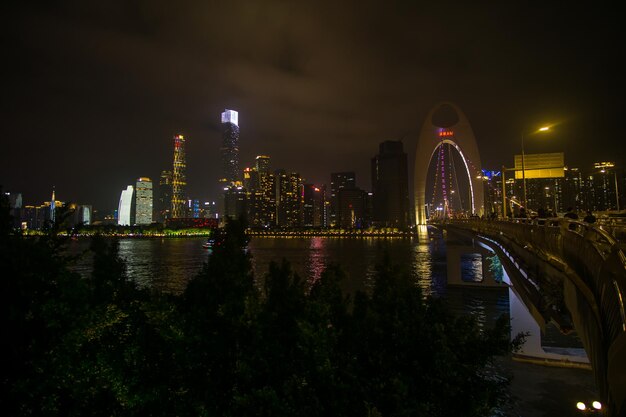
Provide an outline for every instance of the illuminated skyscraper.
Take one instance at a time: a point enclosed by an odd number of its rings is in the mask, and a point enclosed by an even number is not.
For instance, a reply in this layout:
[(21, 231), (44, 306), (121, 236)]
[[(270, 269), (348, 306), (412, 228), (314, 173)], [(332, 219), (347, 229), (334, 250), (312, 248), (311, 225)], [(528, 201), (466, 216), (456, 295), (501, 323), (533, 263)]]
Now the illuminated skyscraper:
[(172, 204), (171, 215), (172, 218), (182, 218), (186, 217), (186, 197), (185, 193), (186, 183), (186, 168), (185, 145), (185, 140), (182, 134), (174, 135), (174, 150), (172, 182), (172, 197), (171, 206)]
[(162, 222), (171, 217), (172, 199), (172, 171), (166, 170), (161, 172), (159, 182), (158, 193), (158, 197), (155, 202), (157, 221)]
[(256, 157), (256, 170), (261, 174), (269, 174), (270, 172), (270, 156), (260, 155)]
[(239, 138), (238, 113), (237, 111), (227, 109), (221, 114), (222, 130), (222, 147), (220, 148), (222, 161), (222, 171), (220, 181), (226, 185), (234, 184), (235, 182), (240, 181), (239, 164), (239, 150), (238, 146)]
[(267, 156), (256, 156), (256, 166), (253, 168), (246, 168), (243, 172), (243, 184), (247, 197), (248, 222), (251, 227), (267, 227), (274, 226), (276, 222), (276, 183), (274, 175), (270, 171), (270, 158)]
[(296, 172), (288, 173), (281, 169), (276, 171), (275, 176), (276, 180), (276, 204), (277, 212), (276, 221), (278, 226), (283, 227), (296, 227), (300, 226), (301, 220), (302, 192), (303, 181), (300, 175)]
[(140, 225), (152, 224), (153, 215), (153, 188), (151, 178), (142, 177), (137, 180), (136, 185), (135, 199), (136, 215), (135, 224)]
[(134, 189), (132, 185), (128, 185), (126, 189), (122, 191), (120, 198), (118, 209), (118, 225), (132, 225), (134, 222), (132, 218), (132, 213), (133, 199)]

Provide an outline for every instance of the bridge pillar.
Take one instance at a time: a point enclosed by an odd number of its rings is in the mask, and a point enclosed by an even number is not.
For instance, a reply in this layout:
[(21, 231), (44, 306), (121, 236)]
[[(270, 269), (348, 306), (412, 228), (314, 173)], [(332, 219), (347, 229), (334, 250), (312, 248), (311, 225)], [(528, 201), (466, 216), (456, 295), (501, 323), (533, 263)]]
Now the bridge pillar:
[[(497, 265), (493, 262), (499, 262), (496, 255), (491, 251), (486, 248), (474, 243), (470, 245), (453, 243), (452, 241), (448, 241), (446, 245), (447, 261), (447, 286), (479, 286), (483, 288), (491, 287), (494, 288), (506, 288), (507, 284), (497, 278), (501, 279), (501, 272), (498, 277)], [(463, 261), (469, 261), (469, 255), (480, 255), (480, 269), (482, 280), (478, 281), (467, 281), (463, 280), (463, 270), (462, 265)]]

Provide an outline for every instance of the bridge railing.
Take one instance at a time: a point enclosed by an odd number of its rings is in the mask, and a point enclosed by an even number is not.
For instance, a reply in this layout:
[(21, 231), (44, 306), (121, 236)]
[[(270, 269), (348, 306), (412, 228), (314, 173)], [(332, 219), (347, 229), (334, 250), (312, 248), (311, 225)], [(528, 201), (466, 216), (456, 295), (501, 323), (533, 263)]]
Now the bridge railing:
[(473, 219), (458, 219), (447, 221), (452, 224), (471, 229), (475, 232), (496, 238), (500, 235), (504, 235), (521, 246), (530, 245), (535, 249), (560, 260), (574, 270), (594, 296), (601, 311), (603, 332), (609, 344), (619, 336), (622, 332), (626, 332), (626, 314), (624, 304), (626, 300), (626, 258), (618, 243), (610, 233), (600, 227), (578, 221), (560, 218), (550, 219), (513, 219), (508, 221)]
[(623, 358), (626, 353), (626, 315), (624, 305), (626, 298), (626, 257), (620, 243), (601, 225), (594, 225), (561, 218), (553, 219), (515, 219), (507, 221), (473, 219), (448, 221), (449, 225), (472, 230), (476, 234), (507, 244), (532, 249), (534, 253), (543, 254), (548, 260), (552, 258), (557, 259), (563, 266), (564, 273), (571, 269), (575, 274), (571, 279), (587, 302), (586, 313), (581, 335), (586, 341), (587, 352), (593, 365), (600, 391), (615, 415), (625, 415), (626, 405), (626, 395), (623, 390), (626, 371), (626, 362)]

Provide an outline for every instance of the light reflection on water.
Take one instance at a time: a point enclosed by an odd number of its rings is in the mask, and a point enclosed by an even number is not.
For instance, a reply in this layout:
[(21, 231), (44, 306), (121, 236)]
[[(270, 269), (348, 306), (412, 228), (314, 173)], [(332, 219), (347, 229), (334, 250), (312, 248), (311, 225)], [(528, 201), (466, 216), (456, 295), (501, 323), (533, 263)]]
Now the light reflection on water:
[[(280, 262), (284, 258), (290, 262), (292, 269), (310, 284), (318, 280), (326, 267), (331, 264), (338, 264), (346, 274), (342, 289), (348, 293), (372, 288), (377, 266), (387, 254), (392, 263), (413, 277), (425, 296), (445, 296), (452, 308), (463, 314), (473, 314), (482, 325), (508, 310), (508, 297), (485, 291), (446, 288), (446, 255), (445, 244), (440, 236), (421, 227), (418, 237), (410, 238), (386, 238), (289, 237), (254, 237), (249, 244), (254, 274), (260, 285), (271, 261)], [(128, 276), (143, 286), (174, 293), (182, 292), (190, 279), (200, 271), (209, 254), (202, 246), (205, 238), (192, 238), (142, 239), (119, 239), (119, 255), (126, 260)], [(89, 239), (71, 243), (70, 252), (77, 253), (88, 248)], [(86, 257), (75, 267), (80, 273), (89, 274), (91, 261)], [(479, 267), (473, 264), (469, 269)]]
[[(500, 290), (473, 288), (455, 288), (446, 286), (446, 247), (441, 235), (421, 227), (418, 236), (411, 239), (395, 238), (336, 238), (332, 237), (284, 238), (252, 238), (249, 247), (254, 274), (260, 284), (271, 260), (280, 262), (283, 257), (290, 262), (293, 269), (311, 284), (319, 279), (325, 268), (332, 263), (338, 264), (347, 274), (342, 290), (349, 292), (371, 288), (377, 265), (386, 252), (393, 263), (411, 274), (426, 296), (440, 296), (456, 314), (473, 316), (481, 329), (491, 327), (496, 318), (505, 313), (509, 313), (509, 289)], [(175, 293), (182, 292), (190, 279), (200, 271), (209, 254), (202, 246), (204, 238), (163, 239), (120, 239), (120, 256), (126, 259), (128, 275), (141, 285)], [(90, 240), (86, 239), (71, 243), (70, 252), (78, 253), (88, 248)], [(470, 276), (481, 267), (471, 256), (468, 265), (462, 265), (462, 269)], [(85, 275), (90, 272), (89, 259), (85, 258), (75, 268)], [(568, 378), (594, 385), (590, 376), (568, 374)], [(564, 402), (570, 400), (571, 394), (550, 393), (550, 398)], [(544, 368), (540, 374), (546, 378), (554, 374), (558, 368)], [(532, 386), (537, 382), (531, 377), (522, 373), (523, 383)], [(515, 293), (511, 291), (512, 303), (516, 303)], [(514, 406), (523, 410), (526, 403)], [(517, 411), (513, 415), (523, 415)]]

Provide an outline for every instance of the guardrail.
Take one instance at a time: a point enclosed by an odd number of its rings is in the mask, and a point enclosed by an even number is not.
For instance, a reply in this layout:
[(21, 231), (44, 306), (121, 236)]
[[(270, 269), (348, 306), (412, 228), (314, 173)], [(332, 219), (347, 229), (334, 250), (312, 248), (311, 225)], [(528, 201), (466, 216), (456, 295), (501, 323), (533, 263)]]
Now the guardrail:
[[(559, 218), (542, 219), (537, 218), (502, 220), (464, 219), (449, 220), (438, 223), (445, 227), (451, 226), (470, 230), (478, 235), (498, 241), (512, 241), (521, 247), (531, 247), (535, 251), (543, 253), (547, 259), (554, 258), (576, 273), (576, 285), (592, 306), (599, 333), (590, 346), (592, 362), (602, 377), (598, 380), (601, 392), (612, 392), (608, 397), (610, 403), (615, 405), (615, 410), (626, 409), (626, 397), (623, 392), (623, 382), (626, 369), (623, 359), (626, 343), (626, 314), (624, 305), (626, 294), (626, 257), (624, 253), (624, 243), (620, 243), (603, 224), (593, 225), (574, 220)], [(612, 350), (619, 353), (613, 355), (611, 360), (608, 353)]]
[(549, 255), (561, 260), (575, 271), (594, 295), (601, 310), (603, 322), (603, 332), (609, 341), (614, 340), (621, 333), (626, 331), (626, 314), (624, 305), (626, 296), (626, 257), (617, 240), (603, 227), (563, 218), (543, 219), (513, 219), (509, 221), (472, 219), (451, 220), (446, 222), (460, 227), (469, 228), (475, 232), (496, 238), (503, 234), (523, 246), (529, 244)]

